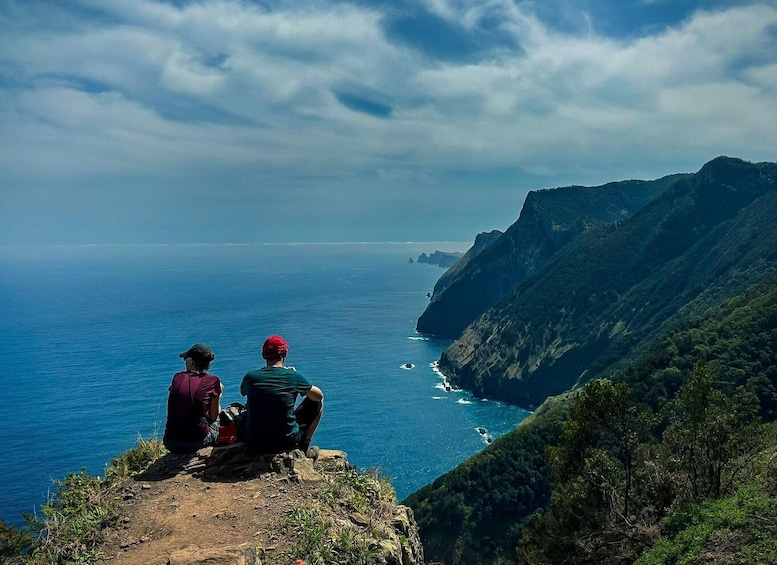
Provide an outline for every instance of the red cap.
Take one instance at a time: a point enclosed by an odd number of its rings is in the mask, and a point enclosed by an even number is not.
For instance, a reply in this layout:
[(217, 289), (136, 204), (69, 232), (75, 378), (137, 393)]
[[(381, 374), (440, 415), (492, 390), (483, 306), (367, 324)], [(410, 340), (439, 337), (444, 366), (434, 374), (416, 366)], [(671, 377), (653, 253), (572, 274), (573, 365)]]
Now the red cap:
[(271, 359), (284, 356), (287, 354), (289, 348), (287, 343), (281, 336), (273, 335), (266, 339), (262, 348), (262, 357), (266, 359), (270, 358)]

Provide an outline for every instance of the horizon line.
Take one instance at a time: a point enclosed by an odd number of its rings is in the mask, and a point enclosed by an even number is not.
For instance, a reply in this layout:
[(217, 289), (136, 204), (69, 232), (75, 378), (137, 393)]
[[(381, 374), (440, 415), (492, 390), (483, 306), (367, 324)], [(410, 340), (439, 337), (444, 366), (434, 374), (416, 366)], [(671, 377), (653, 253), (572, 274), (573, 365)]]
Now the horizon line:
[(189, 243), (94, 243), (72, 244), (0, 244), (0, 249), (30, 249), (61, 248), (92, 248), (115, 247), (240, 247), (263, 246), (336, 246), (359, 245), (406, 245), (429, 244), (471, 244), (471, 241), (459, 240), (434, 240), (430, 241), (363, 241), (341, 242), (236, 242), (214, 243), (205, 242)]

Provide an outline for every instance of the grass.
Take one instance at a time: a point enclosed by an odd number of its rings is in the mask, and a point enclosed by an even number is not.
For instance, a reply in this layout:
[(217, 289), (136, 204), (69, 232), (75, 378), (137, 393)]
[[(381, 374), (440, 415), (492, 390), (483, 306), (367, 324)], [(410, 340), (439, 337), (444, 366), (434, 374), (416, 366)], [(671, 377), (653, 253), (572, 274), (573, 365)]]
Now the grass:
[(319, 496), (323, 499), (329, 501), (338, 501), (350, 506), (360, 513), (366, 513), (371, 504), (379, 502), (390, 504), (396, 504), (396, 496), (395, 491), (389, 479), (383, 476), (377, 470), (368, 470), (364, 472), (359, 472), (353, 469), (338, 471), (327, 486), (320, 491)]
[(715, 562), (727, 562), (745, 565), (777, 562), (777, 505), (774, 497), (760, 484), (752, 483), (743, 487), (732, 496), (696, 503), (688, 503), (668, 516), (664, 525), (666, 533), (654, 546), (637, 561), (636, 565), (686, 564), (704, 556)]
[[(308, 565), (366, 565), (376, 562), (376, 557), (381, 554), (381, 534), (376, 530), (365, 536), (362, 530), (347, 523), (347, 519), (334, 520), (330, 511), (325, 511), (324, 516), (316, 510), (308, 508), (296, 508), (286, 513), (279, 528), (289, 539), (292, 545), (283, 555), (290, 563), (300, 558)], [(389, 480), (373, 470), (362, 472), (351, 469), (343, 469), (327, 475), (327, 484), (317, 491), (316, 497), (328, 507), (335, 507), (358, 512), (369, 518), (381, 513), (384, 508), (391, 507), (397, 502), (395, 492)]]
[(88, 565), (98, 557), (95, 549), (102, 540), (103, 532), (116, 524), (118, 513), (110, 488), (119, 481), (144, 471), (151, 462), (166, 452), (160, 441), (154, 439), (146, 440), (140, 437), (134, 447), (110, 461), (104, 478), (87, 474), (83, 469), (78, 473), (71, 473), (63, 480), (55, 482), (56, 489), (41, 509), (42, 517), (24, 515), (28, 525), (21, 530), (0, 523), (0, 562), (9, 565), (20, 563), (31, 565)]
[(309, 509), (295, 508), (285, 514), (280, 530), (292, 540), (291, 548), (284, 553), (289, 563), (296, 559), (301, 559), (308, 565), (367, 565), (374, 562), (371, 558), (379, 554), (379, 549), (370, 547), (356, 528), (348, 526), (337, 529), (331, 521), (325, 519), (317, 512)]
[(133, 448), (117, 456), (110, 461), (105, 475), (105, 482), (112, 483), (118, 480), (123, 480), (129, 478), (146, 470), (151, 463), (167, 453), (161, 441), (154, 439), (146, 440), (138, 435), (138, 440)]

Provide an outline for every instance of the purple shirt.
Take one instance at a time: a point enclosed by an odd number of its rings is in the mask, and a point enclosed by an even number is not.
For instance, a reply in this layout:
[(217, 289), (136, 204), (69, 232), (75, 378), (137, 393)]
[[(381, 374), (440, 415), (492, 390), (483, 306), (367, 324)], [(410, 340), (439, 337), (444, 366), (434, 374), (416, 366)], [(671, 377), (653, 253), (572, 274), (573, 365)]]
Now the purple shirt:
[(221, 394), (221, 382), (217, 376), (206, 373), (184, 372), (174, 375), (169, 391), (166, 429), (164, 437), (169, 440), (182, 441), (197, 441), (203, 439), (208, 432), (210, 421), (208, 414), (211, 400)]

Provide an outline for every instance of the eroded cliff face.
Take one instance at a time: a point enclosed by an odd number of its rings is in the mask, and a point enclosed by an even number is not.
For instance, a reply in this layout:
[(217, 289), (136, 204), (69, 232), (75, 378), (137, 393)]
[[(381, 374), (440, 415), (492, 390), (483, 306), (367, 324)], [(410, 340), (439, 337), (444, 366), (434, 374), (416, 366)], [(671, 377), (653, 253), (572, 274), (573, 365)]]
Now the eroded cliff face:
[(654, 181), (624, 181), (596, 187), (569, 187), (529, 192), (518, 219), (504, 234), (493, 232), (479, 235), (472, 249), (442, 277), (436, 286), (430, 302), (417, 322), (418, 332), (457, 339), (468, 325), (506, 296), (510, 291), (545, 265), (557, 251), (581, 234), (593, 229), (625, 220), (645, 204), (656, 197), (681, 175), (674, 175)]
[(454, 384), (472, 390), (475, 394), (528, 406), (539, 405), (547, 396), (560, 393), (616, 365), (635, 348), (647, 344), (665, 324), (678, 324), (771, 274), (777, 266), (777, 165), (769, 163), (753, 164), (736, 159), (719, 158), (705, 165), (696, 175), (677, 179), (661, 196), (624, 221), (588, 230), (554, 253), (544, 266), (518, 286), (465, 330), (463, 336), (441, 355), (440, 368)]
[(306, 562), (423, 565), (423, 552), (412, 510), (397, 504), (390, 483), (376, 476), (357, 472), (349, 465), (345, 452), (325, 450), (314, 461), (298, 451), (270, 456), (255, 456), (246, 451), (244, 443), (204, 449), (192, 455), (167, 455), (155, 461), (147, 471), (115, 487), (115, 497), (120, 500), (119, 529), (109, 532), (99, 550), (101, 564), (174, 565), (294, 565), (296, 558)]

